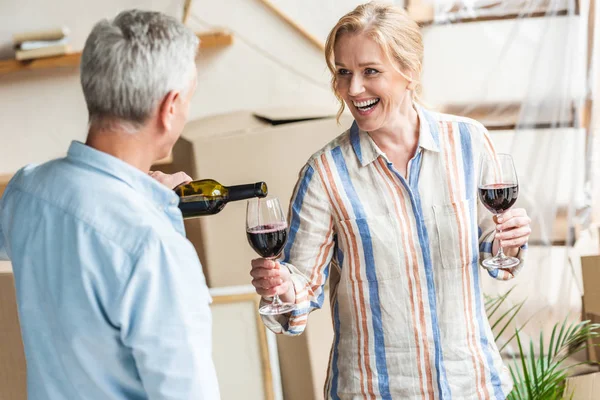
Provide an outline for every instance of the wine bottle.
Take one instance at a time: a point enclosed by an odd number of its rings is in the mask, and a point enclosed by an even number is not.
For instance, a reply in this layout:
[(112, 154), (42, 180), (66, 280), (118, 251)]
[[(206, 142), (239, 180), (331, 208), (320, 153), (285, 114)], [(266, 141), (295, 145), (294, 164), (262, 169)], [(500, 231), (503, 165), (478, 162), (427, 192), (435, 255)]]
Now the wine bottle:
[(190, 182), (179, 186), (174, 189), (180, 198), (179, 207), (182, 212), (184, 219), (219, 213), (225, 206), (228, 202), (247, 199), (255, 197), (263, 198), (267, 196), (268, 192), (267, 186), (265, 182), (259, 182), (252, 184), (229, 186), (225, 186), (212, 179), (204, 179)]

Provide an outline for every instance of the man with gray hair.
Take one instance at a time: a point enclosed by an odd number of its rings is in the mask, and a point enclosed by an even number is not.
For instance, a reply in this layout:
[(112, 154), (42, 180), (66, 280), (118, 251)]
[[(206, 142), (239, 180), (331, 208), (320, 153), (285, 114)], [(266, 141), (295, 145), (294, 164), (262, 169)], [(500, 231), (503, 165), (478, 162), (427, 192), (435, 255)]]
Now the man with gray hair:
[(81, 61), (81, 82), (89, 114), (87, 143), (72, 142), (66, 157), (35, 166), (26, 166), (13, 177), (0, 202), (0, 258), (11, 259), (14, 272), (19, 314), (27, 362), (28, 397), (37, 400), (174, 399), (191, 400), (220, 398), (211, 352), (211, 330), (210, 299), (200, 263), (193, 247), (186, 238), (177, 196), (171, 188), (191, 178), (184, 174), (150, 176), (150, 165), (168, 155), (183, 129), (196, 84), (195, 58), (199, 41), (194, 33), (174, 19), (158, 12), (124, 11), (111, 21), (101, 21), (93, 29), (86, 42)]

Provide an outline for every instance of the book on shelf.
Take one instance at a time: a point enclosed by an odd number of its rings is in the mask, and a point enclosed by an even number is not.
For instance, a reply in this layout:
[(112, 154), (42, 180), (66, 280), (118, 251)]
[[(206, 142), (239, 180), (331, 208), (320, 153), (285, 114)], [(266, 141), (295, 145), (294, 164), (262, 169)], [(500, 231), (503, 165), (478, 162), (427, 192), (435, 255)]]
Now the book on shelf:
[(69, 40), (66, 36), (65, 38), (57, 40), (37, 41), (27, 41), (23, 42), (16, 46), (15, 50), (32, 50), (40, 48), (49, 47), (60, 45), (68, 44)]
[(44, 47), (28, 50), (16, 50), (15, 58), (18, 60), (27, 60), (48, 57), (58, 56), (68, 54), (71, 50), (71, 46), (68, 44), (60, 44), (58, 45)]
[(23, 32), (13, 34), (13, 43), (15, 46), (19, 45), (24, 42), (33, 41), (51, 41), (60, 40), (68, 36), (70, 32), (68, 28), (63, 26), (64, 27), (60, 27), (48, 29)]

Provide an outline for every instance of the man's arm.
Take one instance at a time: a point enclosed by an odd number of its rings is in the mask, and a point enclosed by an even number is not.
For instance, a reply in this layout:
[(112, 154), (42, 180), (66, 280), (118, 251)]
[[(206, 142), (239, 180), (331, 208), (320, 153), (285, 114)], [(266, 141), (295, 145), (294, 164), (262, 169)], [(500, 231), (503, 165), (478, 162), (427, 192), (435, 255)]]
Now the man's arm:
[(209, 307), (210, 299), (200, 264), (192, 245), (181, 237), (174, 237), (166, 241), (152, 233), (146, 241), (144, 248), (131, 273), (120, 303), (121, 336), (124, 344), (131, 349), (144, 387), (149, 399), (194, 399), (211, 400), (220, 398), (212, 357), (211, 316)]

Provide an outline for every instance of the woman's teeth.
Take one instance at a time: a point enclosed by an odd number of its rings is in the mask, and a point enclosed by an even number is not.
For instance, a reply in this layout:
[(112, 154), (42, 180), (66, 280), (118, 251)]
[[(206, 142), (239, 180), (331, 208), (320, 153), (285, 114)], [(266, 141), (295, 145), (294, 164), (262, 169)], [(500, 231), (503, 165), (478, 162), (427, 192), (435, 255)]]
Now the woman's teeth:
[(374, 107), (380, 100), (379, 98), (374, 98), (376, 99), (372, 99), (360, 102), (353, 102), (353, 103), (359, 110), (363, 111), (367, 111)]

